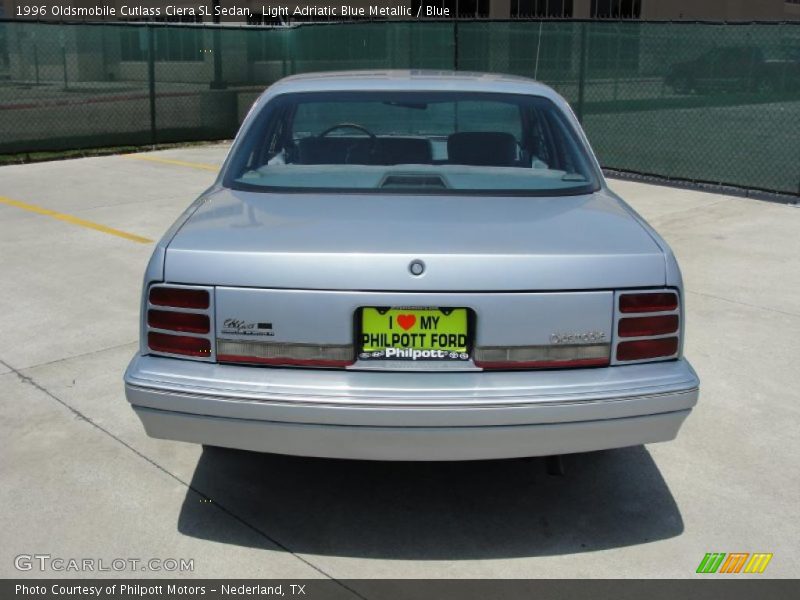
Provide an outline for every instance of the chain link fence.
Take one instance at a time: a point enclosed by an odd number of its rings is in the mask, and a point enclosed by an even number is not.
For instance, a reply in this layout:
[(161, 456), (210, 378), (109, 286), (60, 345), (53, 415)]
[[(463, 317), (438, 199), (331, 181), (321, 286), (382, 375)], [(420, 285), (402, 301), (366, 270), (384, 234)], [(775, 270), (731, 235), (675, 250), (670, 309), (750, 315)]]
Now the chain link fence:
[(554, 87), (572, 103), (604, 167), (669, 178), (737, 186), (800, 195), (800, 23), (750, 24), (672, 23), (621, 21), (477, 21), (448, 21), (335, 23), (275, 27), (144, 24), (68, 24), (0, 22), (0, 153), (9, 154), (232, 138), (246, 111), (264, 87), (286, 75), (303, 72), (348, 69), (451, 69), (510, 73), (536, 78)]

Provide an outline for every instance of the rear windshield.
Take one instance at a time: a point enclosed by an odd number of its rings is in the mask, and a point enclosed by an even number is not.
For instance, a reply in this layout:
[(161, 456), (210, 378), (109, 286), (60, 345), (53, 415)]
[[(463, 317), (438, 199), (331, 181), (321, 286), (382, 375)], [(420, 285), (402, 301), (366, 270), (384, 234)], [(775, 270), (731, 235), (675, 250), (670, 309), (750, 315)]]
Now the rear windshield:
[(569, 195), (587, 193), (598, 188), (594, 168), (577, 135), (561, 110), (548, 99), (529, 95), (441, 92), (328, 92), (279, 95), (265, 105), (243, 139), (235, 147), (224, 177), (224, 184), (232, 188), (268, 191), (383, 192), (461, 194)]

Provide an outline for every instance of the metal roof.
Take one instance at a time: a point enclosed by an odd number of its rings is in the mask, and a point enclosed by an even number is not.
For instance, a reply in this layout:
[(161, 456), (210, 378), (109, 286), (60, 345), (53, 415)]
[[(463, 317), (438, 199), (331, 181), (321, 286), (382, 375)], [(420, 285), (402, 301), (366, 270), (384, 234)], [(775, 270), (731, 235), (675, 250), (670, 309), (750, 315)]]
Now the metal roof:
[(336, 71), (299, 74), (287, 77), (270, 86), (265, 95), (270, 97), (278, 94), (298, 92), (333, 91), (368, 91), (372, 90), (415, 91), (454, 91), (510, 93), (537, 95), (561, 100), (558, 94), (548, 86), (531, 79), (510, 75), (442, 70), (366, 70), (362, 71)]

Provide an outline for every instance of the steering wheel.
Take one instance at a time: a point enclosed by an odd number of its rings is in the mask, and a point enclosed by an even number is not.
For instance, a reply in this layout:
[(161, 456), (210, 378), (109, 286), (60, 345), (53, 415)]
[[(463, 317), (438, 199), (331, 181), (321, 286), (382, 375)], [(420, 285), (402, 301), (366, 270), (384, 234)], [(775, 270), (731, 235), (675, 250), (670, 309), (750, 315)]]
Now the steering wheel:
[[(363, 126), (355, 123), (340, 123), (326, 129), (317, 136), (320, 138), (324, 138), (330, 133), (338, 129), (348, 128), (357, 130), (367, 135), (366, 149), (366, 158), (357, 159), (352, 162), (359, 165), (363, 159), (367, 165), (372, 162), (376, 147), (376, 135)], [(353, 139), (353, 143), (347, 148), (345, 156), (345, 164), (351, 164), (354, 152), (358, 156), (361, 143)]]
[(364, 133), (369, 137), (374, 140), (376, 136), (364, 126), (354, 123), (350, 123), (344, 122), (332, 126), (328, 128), (319, 134), (318, 137), (325, 137), (332, 132), (336, 130), (344, 128), (355, 129), (360, 131)]

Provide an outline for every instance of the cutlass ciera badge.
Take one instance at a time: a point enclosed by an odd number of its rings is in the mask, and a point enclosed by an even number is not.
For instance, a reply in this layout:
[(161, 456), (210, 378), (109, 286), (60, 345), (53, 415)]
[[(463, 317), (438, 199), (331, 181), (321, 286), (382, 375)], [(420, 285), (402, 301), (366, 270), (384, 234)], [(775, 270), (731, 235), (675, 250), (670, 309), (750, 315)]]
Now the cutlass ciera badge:
[(226, 318), (223, 322), (221, 332), (227, 334), (261, 336), (274, 336), (273, 326), (271, 322), (249, 322), (241, 319), (231, 318)]

